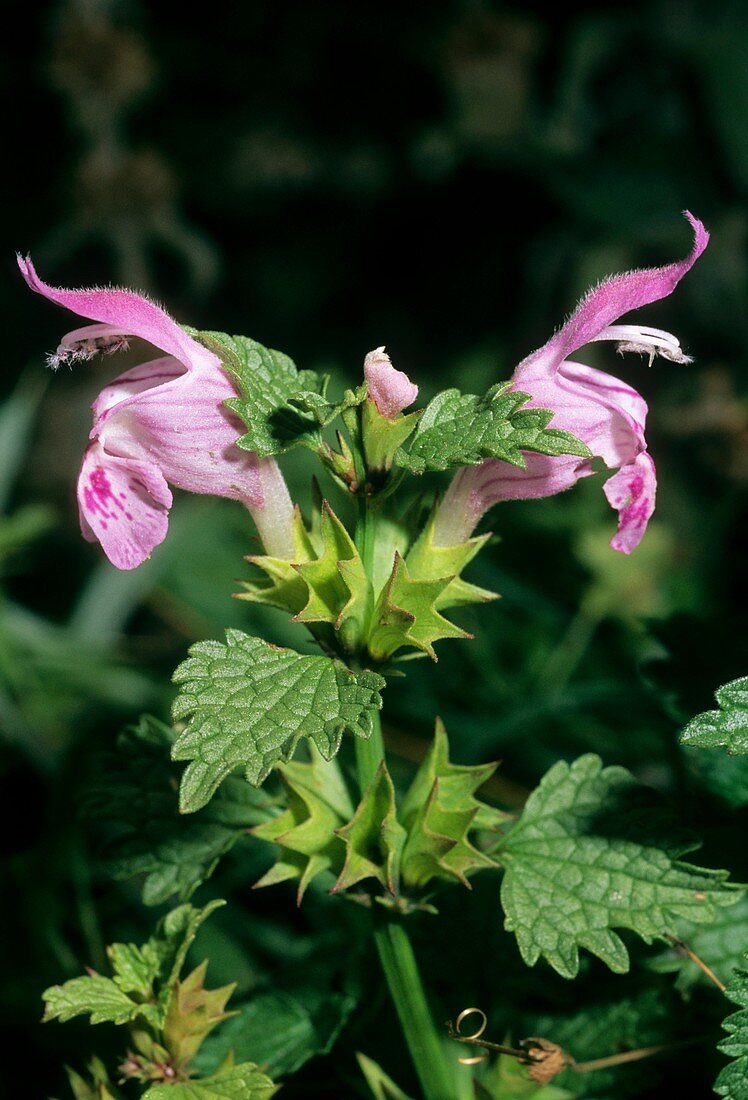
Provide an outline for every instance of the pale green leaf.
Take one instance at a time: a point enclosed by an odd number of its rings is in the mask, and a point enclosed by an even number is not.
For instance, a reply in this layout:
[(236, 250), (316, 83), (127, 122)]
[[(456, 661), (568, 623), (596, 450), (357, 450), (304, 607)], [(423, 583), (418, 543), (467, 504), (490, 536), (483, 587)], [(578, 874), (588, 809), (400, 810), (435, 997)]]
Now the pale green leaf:
[(275, 1094), (277, 1088), (267, 1076), (251, 1063), (243, 1063), (209, 1078), (173, 1083), (152, 1085), (142, 1096), (142, 1100), (267, 1100)]
[(98, 975), (86, 975), (68, 981), (61, 985), (50, 987), (43, 994), (45, 1005), (44, 1021), (58, 1020), (65, 1022), (79, 1015), (90, 1015), (91, 1024), (110, 1022), (116, 1024), (128, 1023), (145, 1008), (134, 1001), (111, 979)]

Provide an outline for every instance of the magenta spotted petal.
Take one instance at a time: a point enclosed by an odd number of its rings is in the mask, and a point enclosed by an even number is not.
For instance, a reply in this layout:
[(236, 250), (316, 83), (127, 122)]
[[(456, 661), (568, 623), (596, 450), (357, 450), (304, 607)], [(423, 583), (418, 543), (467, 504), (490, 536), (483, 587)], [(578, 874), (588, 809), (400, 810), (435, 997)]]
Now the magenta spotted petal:
[(77, 362), (124, 348), (132, 335), (147, 341), (166, 354), (129, 370), (104, 387), (93, 406), (93, 424), (79, 479), (78, 498), (83, 535), (98, 540), (116, 567), (129, 570), (145, 560), (166, 535), (171, 497), (168, 484), (196, 493), (213, 495), (240, 501), (252, 512), (268, 553), (283, 557), (293, 553), (293, 508), (285, 483), (274, 461), (241, 450), (234, 444), (243, 431), (241, 421), (224, 406), (236, 393), (218, 358), (189, 336), (165, 311), (142, 295), (116, 288), (71, 290), (50, 287), (39, 278), (30, 260), (19, 258), (19, 266), (29, 286), (39, 294), (97, 323), (69, 332), (51, 358), (53, 365)]
[[(655, 466), (648, 453), (644, 434), (648, 406), (636, 390), (612, 376), (568, 359), (585, 344), (603, 340), (616, 342), (619, 350), (686, 363), (690, 361), (673, 335), (662, 330), (635, 324), (615, 324), (621, 315), (669, 295), (708, 245), (709, 236), (702, 223), (686, 212), (694, 233), (693, 249), (684, 260), (658, 268), (630, 272), (607, 279), (587, 294), (563, 327), (546, 344), (523, 360), (513, 374), (512, 388), (532, 395), (527, 408), (548, 408), (554, 412), (552, 426), (571, 432), (611, 469), (619, 470), (603, 487), (609, 503), (619, 512), (619, 528), (610, 545), (628, 554), (639, 544), (654, 509), (656, 488)], [(448, 545), (464, 541), (490, 506), (503, 500), (541, 498), (563, 491), (594, 471), (590, 460), (567, 456), (552, 457), (530, 454), (523, 470), (492, 459), (479, 467), (465, 468), (457, 474), (437, 512), (435, 534), (438, 543)]]

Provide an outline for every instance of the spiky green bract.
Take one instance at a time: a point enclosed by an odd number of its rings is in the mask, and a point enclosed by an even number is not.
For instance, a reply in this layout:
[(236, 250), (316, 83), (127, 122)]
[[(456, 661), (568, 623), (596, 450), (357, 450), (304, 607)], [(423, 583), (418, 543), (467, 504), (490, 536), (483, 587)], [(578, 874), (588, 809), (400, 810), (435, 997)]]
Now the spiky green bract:
[(370, 617), (373, 604), (373, 589), (355, 544), (327, 501), (322, 501), (320, 533), (321, 547), (316, 559), (300, 564), (296, 567), (308, 590), (307, 602), (297, 615), (298, 621), (309, 623), (321, 622), (331, 624), (346, 649), (354, 649), (364, 634)]
[(380, 595), (374, 610), (367, 648), (374, 661), (385, 662), (403, 647), (416, 649), (436, 660), (434, 642), (445, 638), (471, 638), (469, 634), (443, 617), (437, 609), (439, 601), (455, 577), (449, 576), (440, 579), (418, 580), (412, 578), (407, 563), (397, 551), (391, 574)]
[(295, 616), (303, 609), (309, 597), (308, 586), (297, 570), (298, 565), (315, 559), (317, 554), (303, 521), (300, 509), (295, 506), (293, 522), (294, 554), (291, 560), (260, 554), (247, 556), (246, 560), (262, 575), (257, 578), (239, 581), (243, 590), (235, 594), (237, 598), (278, 608)]
[(366, 390), (364, 385), (354, 391), (347, 391), (339, 403), (326, 398), (327, 378), (320, 378), (314, 371), (299, 371), (287, 355), (267, 348), (248, 337), (203, 331), (191, 333), (221, 359), (222, 364), (236, 386), (239, 396), (226, 402), (227, 406), (237, 413), (246, 426), (248, 432), (237, 441), (238, 446), (263, 457), (282, 454), (299, 445), (318, 451), (323, 447), (321, 429), (333, 421), (344, 409), (359, 405), (364, 399)]
[(254, 886), (263, 887), (290, 879), (299, 879), (296, 903), (301, 904), (305, 890), (315, 876), (327, 870), (339, 875), (344, 859), (344, 846), (335, 832), (352, 818), (354, 809), (336, 762), (326, 762), (313, 750), (310, 764), (293, 761), (278, 768), (286, 793), (287, 808), (281, 815), (253, 830), (254, 836), (276, 843), (281, 849), (277, 862)]
[(684, 729), (680, 739), (682, 744), (704, 748), (725, 747), (729, 755), (748, 754), (748, 677), (742, 677), (723, 686), (715, 694), (720, 709), (702, 713), (693, 718)]
[(262, 580), (241, 581), (244, 590), (238, 597), (290, 611), (296, 621), (311, 624), (328, 624), (345, 651), (355, 652), (360, 646), (370, 620), (374, 599), (373, 589), (355, 544), (327, 501), (323, 500), (315, 517), (311, 536), (306, 530), (298, 510), (294, 520), (296, 552), (293, 562), (263, 555), (250, 556), (246, 559), (263, 572)]
[(279, 1089), (254, 1063), (244, 1063), (227, 1068), (208, 1078), (153, 1085), (142, 1095), (142, 1100), (269, 1100)]
[(368, 878), (374, 878), (392, 895), (397, 895), (399, 886), (399, 865), (406, 834), (396, 815), (395, 790), (383, 760), (349, 823), (336, 831), (345, 844), (345, 861), (332, 892), (344, 890)]
[(744, 1100), (748, 1095), (748, 953), (743, 956), (743, 968), (734, 971), (733, 979), (727, 986), (725, 993), (729, 1000), (740, 1007), (740, 1011), (733, 1013), (725, 1019), (723, 1026), (730, 1036), (718, 1044), (718, 1049), (731, 1057), (733, 1061), (721, 1071), (715, 1083), (714, 1089), (717, 1094), (727, 1100)]
[(401, 858), (401, 876), (404, 887), (423, 888), (434, 878), (458, 881), (469, 887), (467, 875), (485, 868), (498, 868), (496, 861), (478, 850), (469, 840), (469, 832), (475, 827), (477, 814), (481, 813), (481, 828), (498, 827), (507, 817), (474, 798), (475, 792), (495, 771), (496, 765), (458, 766), (450, 762), (447, 734), (441, 722), (437, 721), (434, 739), (428, 754), (416, 774), (401, 807), (399, 817), (407, 832), (407, 838)]
[(406, 555), (405, 559), (411, 577), (416, 580), (435, 580), (441, 578), (452, 578), (436, 601), (437, 609), (443, 610), (449, 607), (474, 603), (483, 603), (499, 598), (498, 594), (471, 584), (462, 579), (461, 573), (483, 548), (491, 537), (490, 533), (471, 538), (460, 544), (446, 547), (436, 545), (433, 539), (437, 509), (433, 509), (421, 534)]
[(367, 670), (355, 674), (339, 661), (325, 656), (303, 656), (291, 650), (277, 647), (233, 629), (226, 632), (226, 644), (211, 640), (191, 646), (189, 658), (177, 668), (173, 679), (181, 687), (172, 712), (176, 721), (188, 719), (188, 725), (173, 744), (173, 759), (190, 761), (182, 777), (180, 801), (182, 812), (196, 811), (209, 801), (220, 782), (239, 766), (243, 768), (248, 781), (258, 786), (279, 761), (289, 759), (302, 736), (311, 739), (326, 760), (335, 755), (346, 730), (365, 738), (371, 735), (373, 710), (380, 708), (384, 678)]
[(484, 396), (463, 394), (456, 389), (445, 390), (434, 397), (422, 415), (408, 450), (401, 448), (395, 457), (396, 464), (416, 474), (478, 464), (487, 459), (499, 459), (519, 467), (526, 466), (522, 451), (531, 451), (552, 456), (566, 454), (588, 457), (590, 453), (587, 447), (568, 432), (548, 427), (554, 413), (548, 410), (523, 408), (530, 395), (509, 390), (509, 383), (499, 383), (490, 388)]
[(191, 816), (179, 814), (178, 786), (180, 767), (169, 758), (176, 731), (151, 716), (143, 716), (137, 725), (122, 732), (114, 749), (104, 755), (96, 784), (88, 790), (83, 812), (94, 826), (106, 870), (118, 880), (142, 876), (142, 897), (146, 905), (161, 904), (175, 895), (179, 901), (187, 901), (197, 886), (211, 876), (217, 863), (249, 829), (274, 815), (269, 796), (237, 776), (227, 777), (208, 806)]
[(213, 990), (205, 990), (204, 981), (208, 963), (206, 959), (184, 979), (175, 982), (168, 1004), (162, 1031), (162, 1041), (172, 1058), (174, 1065), (180, 1067), (187, 1066), (208, 1034), (218, 1025), (236, 1013), (225, 1011), (226, 1005), (236, 986), (236, 982)]
[(604, 768), (598, 756), (589, 753), (570, 765), (562, 761), (552, 767), (528, 800), (521, 817), (492, 851), (506, 868), (501, 893), (506, 929), (515, 933), (523, 959), (531, 966), (543, 955), (562, 976), (575, 977), (579, 967), (579, 947), (587, 948), (618, 974), (629, 970), (628, 952), (614, 928), (632, 929), (647, 942), (676, 932), (679, 917), (700, 924), (713, 920), (720, 908), (737, 903), (742, 891), (726, 881), (727, 872), (703, 869), (677, 860), (695, 845), (672, 825), (655, 793), (638, 785), (629, 772), (619, 767)]
[(61, 985), (51, 987), (44, 992), (45, 1010), (44, 1021), (58, 1019), (63, 1022), (83, 1014), (89, 1014), (92, 1024), (107, 1022), (123, 1025), (141, 1016), (151, 1027), (163, 1027), (169, 1000), (188, 950), (201, 924), (223, 901), (213, 901), (200, 910), (186, 904), (174, 909), (163, 918), (154, 935), (142, 947), (131, 944), (114, 944), (107, 950), (113, 972), (111, 978), (93, 974), (73, 979)]

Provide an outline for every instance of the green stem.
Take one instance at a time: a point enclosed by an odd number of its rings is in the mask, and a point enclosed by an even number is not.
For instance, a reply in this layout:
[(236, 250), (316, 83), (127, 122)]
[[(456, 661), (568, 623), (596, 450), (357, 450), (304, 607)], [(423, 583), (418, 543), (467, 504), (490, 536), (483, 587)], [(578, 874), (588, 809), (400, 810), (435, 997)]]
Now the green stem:
[(455, 1084), (445, 1059), (445, 1054), (426, 999), (413, 949), (401, 919), (386, 915), (376, 921), (374, 935), (379, 957), (415, 1068), (426, 1100), (454, 1100)]
[[(374, 938), (384, 974), (422, 1090), (425, 1100), (453, 1100), (455, 1093), (454, 1081), (430, 1011), (412, 947), (401, 914), (374, 912)], [(368, 788), (384, 758), (384, 746), (379, 712), (374, 712), (372, 734), (367, 741), (357, 737), (355, 743), (358, 780), (362, 793)], [(355, 541), (368, 576), (372, 578), (375, 555), (377, 508), (365, 494), (359, 497), (360, 512), (355, 534)]]

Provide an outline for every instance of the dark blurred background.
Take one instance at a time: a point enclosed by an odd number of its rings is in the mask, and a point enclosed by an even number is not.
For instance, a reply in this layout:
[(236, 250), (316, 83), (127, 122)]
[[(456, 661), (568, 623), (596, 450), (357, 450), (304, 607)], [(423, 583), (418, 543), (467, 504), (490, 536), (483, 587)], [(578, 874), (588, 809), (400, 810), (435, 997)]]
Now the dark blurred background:
[[(40, 990), (100, 956), (102, 943), (149, 927), (135, 892), (101, 877), (91, 854), (96, 842), (75, 816), (92, 755), (143, 709), (167, 713), (170, 673), (190, 642), (232, 624), (296, 641), (283, 619), (229, 599), (252, 535), (247, 517), (234, 505), (182, 496), (174, 508), (169, 538), (142, 570), (120, 575), (79, 535), (73, 488), (96, 391), (128, 361), (46, 373), (43, 357), (76, 322), (26, 290), (14, 269), (13, 250), (30, 251), (44, 279), (66, 285), (117, 282), (151, 291), (184, 323), (247, 334), (291, 354), (299, 366), (331, 371), (338, 385), (359, 379), (364, 353), (381, 343), (428, 395), (447, 384), (475, 391), (509, 375), (518, 359), (546, 340), (588, 285), (607, 273), (682, 257), (691, 245), (682, 209), (701, 216), (713, 234), (709, 250), (670, 300), (648, 308), (641, 320), (674, 331), (696, 362), (690, 366), (617, 359), (609, 345), (585, 351), (586, 361), (619, 372), (650, 401), (649, 439), (661, 482), (656, 518), (641, 548), (628, 560), (607, 548), (615, 524), (596, 477), (553, 501), (501, 505), (490, 518), (498, 542), (473, 568), (472, 580), (503, 593), (502, 602), (461, 616), (474, 642), (441, 644), (439, 670), (418, 661), (388, 691), (387, 737), (403, 758), (418, 758), (437, 713), (446, 721), (457, 760), (503, 759), (496, 796), (514, 806), (554, 760), (592, 750), (671, 794), (693, 822), (695, 801), (711, 810), (705, 857), (748, 875), (739, 847), (724, 855), (736, 778), (676, 748), (679, 723), (710, 704), (716, 686), (746, 671), (744, 546), (748, 445), (745, 369), (748, 315), (748, 6), (731, 2), (567, 3), (416, 2), (212, 3), (193, 16), (183, 6), (121, 0), (68, 0), (47, 6), (8, 4), (14, 37), (5, 42), (4, 348), (0, 380), (0, 569), (0, 846), (9, 902), (3, 908), (0, 1020), (15, 1059), (33, 1059), (34, 1079), (23, 1096), (61, 1094), (60, 1062), (82, 1062), (92, 1038), (84, 1029), (37, 1028)], [(267, 893), (247, 903), (267, 922), (286, 920), (290, 895)], [(253, 948), (226, 927), (215, 953), (247, 960)], [(293, 457), (288, 476), (304, 498), (303, 462)]]

